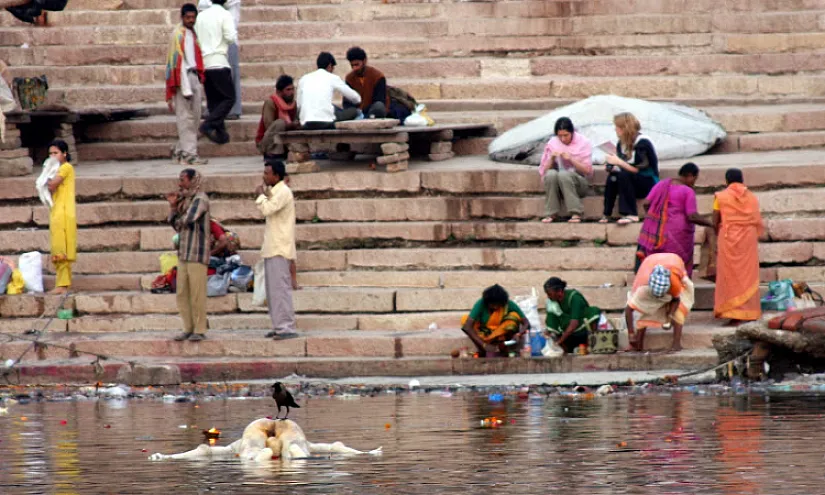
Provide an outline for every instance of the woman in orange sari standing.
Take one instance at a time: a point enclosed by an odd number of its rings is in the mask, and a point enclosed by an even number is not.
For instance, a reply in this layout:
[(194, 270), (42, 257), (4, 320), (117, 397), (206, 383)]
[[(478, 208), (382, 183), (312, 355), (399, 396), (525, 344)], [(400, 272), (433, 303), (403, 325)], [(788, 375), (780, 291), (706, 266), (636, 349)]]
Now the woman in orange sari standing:
[(714, 312), (716, 318), (728, 318), (730, 326), (746, 321), (753, 321), (761, 318), (761, 311), (759, 287), (759, 265), (758, 246), (759, 238), (763, 231), (763, 223), (757, 198), (744, 184), (742, 171), (738, 169), (729, 169), (726, 173), (727, 189), (715, 194), (713, 217), (714, 225), (718, 238), (718, 254)]

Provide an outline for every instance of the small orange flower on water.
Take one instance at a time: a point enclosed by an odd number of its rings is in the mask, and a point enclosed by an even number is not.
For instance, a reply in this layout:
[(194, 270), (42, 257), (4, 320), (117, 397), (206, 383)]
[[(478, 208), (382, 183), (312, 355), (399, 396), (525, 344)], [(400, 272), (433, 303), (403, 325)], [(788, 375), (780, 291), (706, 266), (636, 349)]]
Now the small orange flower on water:
[(61, 420), (60, 423), (62, 425), (67, 425), (67, 420)]
[(23, 420), (24, 422), (28, 420), (29, 419), (25, 416), (23, 416), (20, 418), (22, 422)]
[(391, 429), (391, 424), (389, 423), (387, 423), (384, 425), (386, 430)]
[(627, 442), (623, 441), (618, 443), (617, 442), (617, 447), (620, 448), (628, 447), (627, 446)]

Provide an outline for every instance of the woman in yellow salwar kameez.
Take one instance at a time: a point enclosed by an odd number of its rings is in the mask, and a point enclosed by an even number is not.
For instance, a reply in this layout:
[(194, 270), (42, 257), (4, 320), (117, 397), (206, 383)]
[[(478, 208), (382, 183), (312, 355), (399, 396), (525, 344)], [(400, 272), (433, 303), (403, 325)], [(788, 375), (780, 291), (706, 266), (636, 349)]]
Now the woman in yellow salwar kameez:
[(470, 313), (462, 318), (462, 329), (476, 346), (479, 357), (485, 357), (488, 352), (498, 352), (505, 356), (508, 351), (507, 340), (520, 340), (529, 328), (529, 322), (517, 304), (509, 300), (509, 295), (504, 288), (496, 284), (484, 290), (481, 299), (476, 302)]
[(48, 182), (48, 187), (52, 195), (53, 205), (50, 212), (50, 229), (51, 258), (56, 271), (56, 281), (55, 288), (50, 293), (55, 294), (62, 294), (67, 292), (71, 285), (71, 265), (76, 260), (77, 244), (77, 226), (75, 192), (75, 174), (74, 169), (70, 162), (71, 158), (67, 143), (62, 140), (54, 140), (49, 147), (49, 156), (60, 162), (57, 175)]

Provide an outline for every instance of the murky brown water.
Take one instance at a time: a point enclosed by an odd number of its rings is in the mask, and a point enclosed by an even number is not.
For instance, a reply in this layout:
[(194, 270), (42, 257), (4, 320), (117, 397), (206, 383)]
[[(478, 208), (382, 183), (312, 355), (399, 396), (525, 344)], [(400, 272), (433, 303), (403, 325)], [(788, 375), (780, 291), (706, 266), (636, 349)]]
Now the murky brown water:
[[(213, 426), (223, 429), (225, 443), (237, 439), (250, 419), (273, 414), (272, 400), (212, 400), (195, 403), (166, 403), (156, 400), (49, 402), (12, 406), (7, 416), (0, 416), (0, 493), (319, 493), (353, 494), (376, 493), (491, 493), (646, 494), (812, 494), (825, 492), (822, 467), (825, 448), (825, 396), (699, 396), (688, 392), (582, 399), (555, 396), (524, 399), (509, 396), (501, 403), (491, 403), (486, 395), (462, 394), (444, 397), (438, 394), (386, 395), (374, 398), (302, 398), (302, 408), (291, 413), (312, 441), (341, 441), (360, 450), (384, 446), (384, 456), (318, 459), (282, 465), (278, 460), (256, 468), (236, 462), (149, 462), (148, 453), (187, 451), (202, 442), (201, 430)], [(493, 415), (506, 421), (500, 429), (479, 429), (479, 420)]]

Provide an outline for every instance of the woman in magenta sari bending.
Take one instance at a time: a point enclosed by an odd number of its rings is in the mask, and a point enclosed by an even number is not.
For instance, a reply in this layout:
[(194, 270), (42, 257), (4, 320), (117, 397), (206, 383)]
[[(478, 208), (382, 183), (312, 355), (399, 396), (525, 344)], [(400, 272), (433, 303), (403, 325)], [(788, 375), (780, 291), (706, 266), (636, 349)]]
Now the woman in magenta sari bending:
[(672, 253), (678, 255), (684, 262), (688, 276), (692, 276), (693, 266), (695, 225), (712, 226), (711, 222), (698, 213), (696, 196), (693, 188), (699, 176), (699, 167), (693, 163), (687, 163), (680, 168), (678, 178), (663, 180), (656, 184), (648, 195), (645, 202), (646, 214), (639, 237), (635, 271), (637, 271), (645, 257), (657, 253)]

